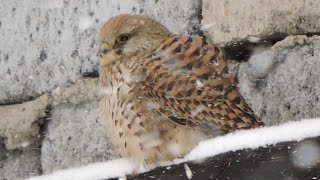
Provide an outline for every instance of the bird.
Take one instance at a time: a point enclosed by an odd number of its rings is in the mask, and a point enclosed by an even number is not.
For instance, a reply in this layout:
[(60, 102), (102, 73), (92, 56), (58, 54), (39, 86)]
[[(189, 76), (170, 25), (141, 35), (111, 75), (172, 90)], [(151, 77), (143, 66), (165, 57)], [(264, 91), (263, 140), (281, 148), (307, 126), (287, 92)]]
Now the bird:
[(236, 75), (229, 71), (223, 51), (202, 37), (179, 35), (171, 32), (159, 22), (145, 15), (137, 15), (121, 14), (111, 18), (101, 28), (99, 34), (99, 41), (104, 50), (100, 61), (99, 82), (100, 90), (104, 92), (100, 102), (100, 107), (102, 118), (106, 124), (108, 135), (112, 143), (122, 156), (147, 167), (155, 167), (161, 162), (183, 157), (189, 152), (201, 141), (241, 129), (257, 128), (263, 125), (261, 119), (256, 115), (240, 93), (238, 88)]

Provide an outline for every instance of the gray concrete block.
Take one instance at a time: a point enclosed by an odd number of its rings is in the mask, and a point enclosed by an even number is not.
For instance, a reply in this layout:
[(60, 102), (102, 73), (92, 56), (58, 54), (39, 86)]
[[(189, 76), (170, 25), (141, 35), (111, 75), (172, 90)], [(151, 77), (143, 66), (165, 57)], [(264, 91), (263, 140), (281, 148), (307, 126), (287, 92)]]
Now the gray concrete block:
[(123, 13), (147, 14), (157, 19), (164, 24), (171, 30), (176, 33), (187, 33), (192, 31), (199, 24), (198, 13), (200, 2), (191, 0), (183, 1), (158, 0), (154, 1), (129, 0), (119, 1), (107, 0), (109, 1), (90, 1), (82, 0), (78, 1), (62, 0), (57, 0), (53, 1), (49, 0), (42, 1), (38, 0), (14, 0), (10, 1), (0, 1), (0, 71), (0, 103), (16, 102), (28, 99), (30, 97), (35, 97), (50, 91), (58, 86), (65, 86), (74, 83), (85, 74), (93, 71), (97, 71), (99, 58), (98, 51), (99, 46), (96, 41), (98, 31), (102, 24), (112, 16)]
[(221, 44), (243, 40), (255, 40), (255, 37), (262, 38), (271, 36), (272, 37), (289, 35), (317, 33), (320, 32), (320, 26), (317, 25), (320, 23), (320, 2), (317, 0), (301, 0), (297, 1), (285, 0), (281, 1), (281, 4), (278, 0), (258, 1), (232, 1), (210, 0), (203, 0), (202, 13), (203, 17), (202, 28), (216, 44)]
[(119, 157), (109, 142), (107, 138), (105, 125), (99, 117), (98, 102), (91, 103), (72, 105), (61, 105), (52, 110), (52, 118), (48, 124), (46, 131), (45, 137), (42, 144), (41, 153), (41, 161), (43, 173), (47, 174), (59, 169), (63, 169), (73, 167), (77, 167), (86, 165), (92, 162), (100, 162)]
[(3, 179), (11, 180), (24, 179), (32, 176), (36, 176), (41, 174), (41, 170), (40, 157), (39, 148), (36, 147), (39, 145), (32, 145), (25, 148), (7, 151), (3, 143), (1, 141), (0, 143), (0, 178)]
[(74, 105), (82, 103), (86, 103), (99, 100), (101, 96), (101, 94), (98, 87), (98, 78), (86, 78), (84, 79), (79, 79), (76, 83), (69, 86), (59, 86), (52, 91), (50, 95), (50, 99), (49, 102), (52, 106), (53, 107), (63, 104), (67, 104)]
[(262, 52), (258, 55), (262, 59), (272, 62), (271, 68), (267, 68), (261, 67), (260, 69), (264, 75), (262, 77), (258, 67), (255, 63), (256, 59), (252, 56), (248, 63), (242, 63), (238, 66), (239, 70), (238, 75), (239, 81), (239, 85), (241, 92), (255, 111), (257, 112), (268, 125), (274, 125), (285, 122), (299, 120), (303, 118), (311, 118), (320, 117), (320, 73), (319, 69), (320, 65), (320, 36), (308, 38), (304, 36), (291, 36), (276, 44), (268, 50), (268, 53)]
[(48, 95), (43, 95), (38, 98), (32, 101), (26, 102), (19, 104), (12, 105), (0, 106), (0, 137), (5, 138), (6, 149), (15, 149), (20, 147), (24, 147), (28, 146), (36, 141), (39, 137), (39, 129), (40, 129), (38, 120), (46, 115), (45, 113), (48, 103)]

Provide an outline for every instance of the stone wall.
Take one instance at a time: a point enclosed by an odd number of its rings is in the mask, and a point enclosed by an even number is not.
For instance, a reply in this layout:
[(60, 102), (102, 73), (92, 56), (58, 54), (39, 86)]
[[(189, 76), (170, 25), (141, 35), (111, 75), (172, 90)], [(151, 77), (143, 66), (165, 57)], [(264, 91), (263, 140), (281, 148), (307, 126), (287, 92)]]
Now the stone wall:
[(123, 13), (144, 14), (151, 16), (164, 24), (173, 32), (181, 34), (205, 34), (207, 38), (222, 46), (227, 45), (226, 54), (231, 53), (230, 68), (238, 74), (239, 86), (247, 101), (269, 126), (287, 121), (320, 116), (320, 81), (320, 37), (316, 36), (320, 31), (319, 20), (320, 1), (314, 0), (301, 0), (282, 2), (274, 0), (254, 2), (248, 1), (190, 0), (184, 1), (156, 0), (152, 1), (136, 0), (117, 1), (111, 0), (101, 1), (41, 0), (14, 0), (0, 2), (0, 90), (0, 176), (9, 179), (23, 178), (48, 173), (60, 169), (85, 165), (92, 162), (103, 161), (119, 157), (106, 138), (104, 125), (99, 118), (97, 84), (99, 55), (98, 55), (97, 32), (104, 22), (112, 16)]

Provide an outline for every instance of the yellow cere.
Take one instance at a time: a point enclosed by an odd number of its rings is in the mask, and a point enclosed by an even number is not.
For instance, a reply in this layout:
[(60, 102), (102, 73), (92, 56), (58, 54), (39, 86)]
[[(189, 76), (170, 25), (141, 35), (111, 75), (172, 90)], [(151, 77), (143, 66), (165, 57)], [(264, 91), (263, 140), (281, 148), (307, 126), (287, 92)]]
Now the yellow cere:
[(110, 43), (108, 42), (104, 42), (102, 43), (103, 47), (104, 47), (108, 49), (112, 49), (113, 47), (114, 46)]

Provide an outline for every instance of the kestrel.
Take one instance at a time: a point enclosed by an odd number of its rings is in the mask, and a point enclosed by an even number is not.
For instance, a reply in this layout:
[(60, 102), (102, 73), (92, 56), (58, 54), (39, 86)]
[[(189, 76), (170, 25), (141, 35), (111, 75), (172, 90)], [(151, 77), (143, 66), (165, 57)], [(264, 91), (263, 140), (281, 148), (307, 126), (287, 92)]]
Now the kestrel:
[(171, 33), (168, 29), (156, 21), (146, 16), (136, 15), (120, 15), (112, 18), (102, 27), (99, 35), (102, 45), (110, 50), (103, 55), (100, 64), (100, 86), (105, 95), (101, 101), (101, 109), (108, 128), (109, 135), (113, 143), (123, 156), (135, 161), (148, 165), (155, 165), (159, 161), (166, 161), (183, 156), (199, 143), (199, 141), (239, 129), (255, 128), (263, 124), (257, 115), (253, 112), (239, 92), (235, 74), (229, 72), (225, 59), (221, 50), (201, 37), (197, 36), (193, 37), (181, 36)]

